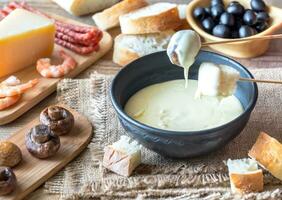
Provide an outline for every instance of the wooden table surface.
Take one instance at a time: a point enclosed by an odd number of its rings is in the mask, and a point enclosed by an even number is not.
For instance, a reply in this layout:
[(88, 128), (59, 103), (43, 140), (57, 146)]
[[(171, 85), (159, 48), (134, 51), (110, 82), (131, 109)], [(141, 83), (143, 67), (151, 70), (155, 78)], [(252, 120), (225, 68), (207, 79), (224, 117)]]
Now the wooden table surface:
[[(251, 59), (235, 59), (244, 65), (248, 67), (282, 67), (282, 40), (276, 40), (271, 42), (270, 48), (266, 54), (260, 57)], [(27, 115), (30, 116), (31, 115), (35, 117), (39, 114), (39, 111), (50, 104), (54, 103), (55, 101), (56, 94), (53, 94), (34, 108), (14, 122), (10, 124), (0, 127), (1, 135), (6, 136), (20, 129), (23, 125), (27, 123)], [(80, 21), (81, 22), (89, 24), (94, 24), (93, 20), (91, 19), (91, 15), (82, 17), (76, 17), (72, 16), (62, 9), (57, 5), (50, 0), (26, 0), (29, 4), (43, 11), (51, 12), (57, 14)], [(78, 78), (83, 78), (88, 77), (90, 71), (95, 70), (100, 73), (109, 74), (114, 74), (121, 68), (112, 62), (112, 52), (107, 53), (101, 60), (96, 63), (87, 70), (81, 74)], [(25, 199), (55, 200), (61, 197), (54, 195), (42, 194), (42, 188), (40, 188)], [(183, 3), (187, 3), (192, 0), (147, 0), (152, 3), (155, 2), (166, 2)], [(264, 0), (269, 4), (271, 4), (282, 8), (282, 0)], [(116, 29), (108, 32), (114, 37), (120, 30)], [(9, 0), (0, 0), (0, 7), (11, 1)], [(4, 128), (6, 132), (1, 131)]]

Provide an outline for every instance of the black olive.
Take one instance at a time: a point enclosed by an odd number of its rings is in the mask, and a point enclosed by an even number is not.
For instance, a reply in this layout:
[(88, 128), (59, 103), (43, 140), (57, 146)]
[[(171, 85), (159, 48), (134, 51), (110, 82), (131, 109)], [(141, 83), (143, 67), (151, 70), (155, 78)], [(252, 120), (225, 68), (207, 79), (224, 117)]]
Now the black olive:
[(198, 7), (194, 9), (193, 14), (195, 18), (201, 21), (205, 18), (205, 9), (201, 7)]
[(245, 25), (244, 25), (240, 27), (239, 32), (239, 37), (242, 38), (251, 36), (257, 34), (257, 31), (253, 28), (249, 26)]
[(230, 5), (237, 4), (241, 4), (237, 1), (233, 1), (228, 4)]
[(211, 16), (211, 8), (210, 7), (206, 7), (204, 8), (205, 10), (206, 15)]
[(243, 19), (241, 18), (235, 18), (235, 23), (236, 21), (234, 28), (238, 30), (242, 25), (244, 25)]
[(259, 32), (261, 32), (267, 29), (269, 26), (267, 22), (260, 22), (262, 23), (258, 23), (256, 26), (256, 30)]
[(252, 10), (257, 11), (266, 11), (266, 5), (264, 1), (262, 0), (251, 0), (251, 6)]
[(215, 25), (216, 25), (214, 21), (211, 17), (209, 17), (205, 19), (202, 21), (202, 26), (204, 30), (210, 33), (211, 33)]
[(221, 15), (221, 14), (225, 12), (223, 5), (222, 5), (219, 4), (215, 5), (211, 7), (211, 16), (215, 19), (219, 19)]
[(231, 37), (234, 38), (239, 38), (239, 32), (237, 30), (233, 30), (231, 34)]
[(220, 25), (216, 25), (213, 29), (212, 35), (213, 34), (215, 36), (223, 38), (230, 38), (231, 34), (230, 28), (229, 27), (225, 25), (219, 24)]
[(211, 0), (211, 4), (210, 2), (211, 6), (218, 5), (216, 4), (224, 5), (222, 0)]
[(244, 10), (245, 10), (243, 6), (241, 4), (237, 3), (232, 3), (234, 4), (229, 4), (226, 10), (228, 13), (233, 14), (237, 16), (242, 16), (244, 14)]
[(252, 25), (256, 24), (257, 20), (257, 18), (255, 12), (251, 10), (246, 10), (243, 16), (243, 20), (246, 25), (248, 25), (252, 26)]
[(233, 15), (226, 12), (225, 12), (221, 15), (220, 19), (220, 23), (224, 25), (230, 26), (231, 27), (235, 25), (235, 19)]
[(270, 18), (269, 14), (265, 12), (258, 12), (257, 15), (257, 22), (259, 23), (264, 22), (268, 22)]

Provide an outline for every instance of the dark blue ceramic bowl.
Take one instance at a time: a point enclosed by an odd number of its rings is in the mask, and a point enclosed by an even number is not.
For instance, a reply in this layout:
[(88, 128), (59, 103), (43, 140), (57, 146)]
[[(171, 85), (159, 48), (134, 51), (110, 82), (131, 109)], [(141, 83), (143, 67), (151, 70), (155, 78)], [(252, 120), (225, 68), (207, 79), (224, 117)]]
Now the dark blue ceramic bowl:
[[(123, 109), (126, 103), (131, 96), (144, 87), (154, 84), (170, 80), (183, 79), (183, 68), (171, 64), (165, 52), (159, 52), (141, 58), (131, 63), (124, 68), (117, 74), (112, 83), (110, 95), (112, 103), (123, 127), (127, 130), (130, 135), (146, 147), (164, 156), (176, 158), (184, 158), (197, 156), (209, 153), (225, 145), (242, 131), (247, 123), (256, 103), (258, 95), (257, 85), (255, 83), (243, 82), (238, 82), (238, 86), (235, 95), (241, 102), (245, 111), (238, 117), (232, 121), (224, 125), (215, 128), (199, 131), (170, 131), (154, 128), (141, 123), (128, 116)], [(211, 52), (201, 51), (197, 57), (196, 61), (190, 69), (189, 79), (197, 79), (199, 66), (203, 62), (211, 62), (219, 64), (225, 64), (237, 69), (240, 73), (241, 77), (249, 78), (253, 78), (252, 74), (244, 67), (240, 64), (233, 60), (224, 56)]]

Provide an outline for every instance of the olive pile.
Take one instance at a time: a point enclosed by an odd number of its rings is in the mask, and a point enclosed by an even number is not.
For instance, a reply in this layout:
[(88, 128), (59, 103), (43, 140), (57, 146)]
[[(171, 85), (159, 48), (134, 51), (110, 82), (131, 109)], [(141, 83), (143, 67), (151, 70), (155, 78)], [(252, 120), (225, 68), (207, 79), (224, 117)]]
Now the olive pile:
[(245, 9), (238, 1), (233, 1), (226, 6), (228, 7), (225, 8), (222, 0), (211, 0), (209, 7), (199, 7), (195, 8), (193, 12), (193, 16), (201, 23), (203, 29), (207, 32), (215, 36), (223, 38), (239, 38), (248, 37), (256, 34), (265, 30), (269, 27), (269, 20), (270, 18), (267, 12), (267, 8), (265, 2), (262, 0), (251, 0), (250, 5), (252, 9)]

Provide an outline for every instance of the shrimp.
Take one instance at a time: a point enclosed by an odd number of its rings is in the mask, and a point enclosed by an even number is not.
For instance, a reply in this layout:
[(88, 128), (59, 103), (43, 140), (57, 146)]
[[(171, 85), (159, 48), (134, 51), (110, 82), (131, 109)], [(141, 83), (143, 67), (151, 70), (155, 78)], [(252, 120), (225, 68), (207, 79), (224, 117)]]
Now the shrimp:
[(20, 100), (21, 96), (22, 95), (15, 95), (17, 96), (8, 97), (0, 98), (0, 111), (5, 109), (15, 104)]
[(22, 82), (15, 76), (10, 76), (10, 77), (3, 81), (1, 84), (4, 84), (8, 86), (15, 86), (20, 84)]
[(27, 90), (32, 88), (38, 83), (38, 79), (34, 79), (29, 81), (26, 83), (20, 84), (16, 84), (12, 85), (10, 82), (10, 84), (6, 84), (8, 79), (0, 84), (0, 98), (16, 96), (22, 94), (27, 91)]
[(43, 58), (38, 60), (37, 63), (37, 70), (43, 77), (48, 78), (59, 78), (67, 74), (71, 71), (77, 66), (77, 62), (71, 56), (67, 54), (62, 50), (59, 53), (60, 55), (64, 60), (62, 64), (58, 65), (51, 65), (51, 60), (48, 58)]

